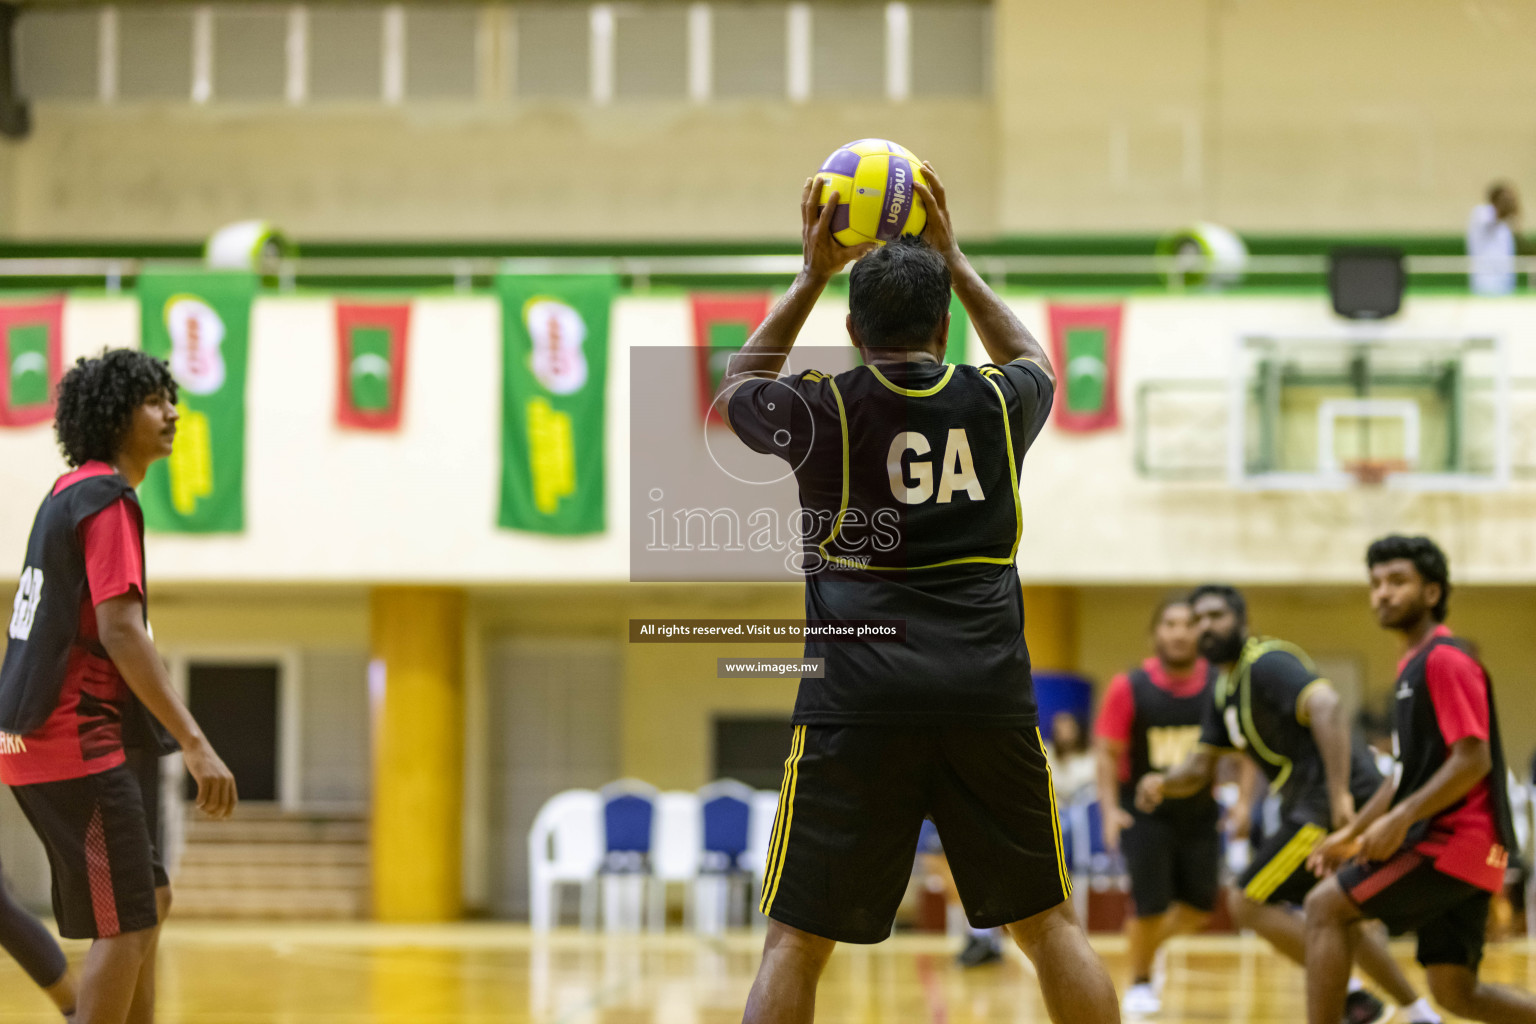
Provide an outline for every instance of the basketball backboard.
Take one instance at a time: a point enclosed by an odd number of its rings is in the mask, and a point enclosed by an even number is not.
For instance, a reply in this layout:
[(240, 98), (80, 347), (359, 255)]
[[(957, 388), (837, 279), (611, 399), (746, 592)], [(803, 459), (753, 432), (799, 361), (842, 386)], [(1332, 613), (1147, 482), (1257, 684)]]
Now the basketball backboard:
[(1336, 337), (1247, 333), (1234, 336), (1224, 376), (1216, 366), (1209, 377), (1141, 381), (1135, 398), (1136, 463), (1139, 474), (1159, 480), (1218, 481), (1243, 490), (1340, 490), (1365, 482), (1397, 489), (1429, 491), (1471, 491), (1504, 488), (1536, 454), (1536, 435), (1522, 441), (1536, 426), (1536, 420), (1522, 412), (1534, 397), (1529, 382), (1511, 380), (1503, 340), (1490, 336), (1404, 336), (1377, 329), (1341, 331)]

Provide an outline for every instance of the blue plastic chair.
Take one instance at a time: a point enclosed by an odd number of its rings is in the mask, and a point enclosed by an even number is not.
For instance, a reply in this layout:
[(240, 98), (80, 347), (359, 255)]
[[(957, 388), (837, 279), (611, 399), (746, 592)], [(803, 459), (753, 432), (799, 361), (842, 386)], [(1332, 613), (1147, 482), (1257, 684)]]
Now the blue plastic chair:
[(720, 934), (728, 925), (742, 922), (751, 888), (749, 870), (743, 862), (750, 846), (752, 809), (755, 793), (751, 787), (733, 779), (721, 779), (702, 787), (697, 793), (702, 821), (702, 857), (699, 876), (693, 883), (693, 919), (696, 930), (703, 934)]
[(748, 785), (731, 779), (722, 779), (701, 788), (698, 793), (703, 820), (703, 873), (736, 873), (744, 870), (741, 860), (749, 845), (751, 811), (754, 792)]
[(650, 873), (649, 857), (652, 849), (657, 789), (641, 780), (623, 779), (605, 785), (600, 791), (604, 830), (604, 856), (602, 861), (604, 926), (609, 931), (637, 931), (642, 925), (645, 883)]

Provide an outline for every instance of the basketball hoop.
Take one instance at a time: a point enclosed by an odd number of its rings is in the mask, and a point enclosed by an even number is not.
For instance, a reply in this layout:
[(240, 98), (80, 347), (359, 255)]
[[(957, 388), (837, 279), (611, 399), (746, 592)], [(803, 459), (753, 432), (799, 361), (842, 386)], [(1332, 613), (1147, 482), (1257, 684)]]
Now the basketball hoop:
[(1358, 485), (1364, 487), (1382, 487), (1389, 475), (1408, 471), (1410, 467), (1406, 460), (1398, 459), (1359, 459), (1345, 462), (1343, 469), (1355, 477)]

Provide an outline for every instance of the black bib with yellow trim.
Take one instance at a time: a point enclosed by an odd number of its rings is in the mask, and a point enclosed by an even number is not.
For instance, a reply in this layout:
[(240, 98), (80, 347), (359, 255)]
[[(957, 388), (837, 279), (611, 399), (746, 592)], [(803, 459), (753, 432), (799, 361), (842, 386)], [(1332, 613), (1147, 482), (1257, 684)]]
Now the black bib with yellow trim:
[(809, 509), (825, 527), (808, 539), (807, 556), (845, 567), (882, 572), (925, 569), (964, 564), (1012, 565), (1022, 527), (1017, 474), (1023, 451), (1017, 451), (1003, 393), (988, 376), (1001, 371), (948, 364), (934, 385), (907, 388), (890, 379), (898, 373), (869, 365), (827, 380), (838, 406), (844, 480), (836, 508)]
[(1025, 640), (1021, 585), (1014, 561), (1021, 531), (1018, 473), (1033, 430), (1039, 430), (1038, 408), (1021, 403), (1019, 388), (1035, 380), (1038, 369), (914, 363), (879, 364), (830, 375), (807, 372), (798, 387), (813, 418), (815, 439), (805, 463), (796, 470), (803, 512), (818, 528), (806, 532), (806, 617), (815, 620), (895, 619), (907, 624), (904, 643), (806, 642), (805, 657), (824, 659), (824, 677), (802, 679), (793, 720), (798, 724), (951, 723), (1005, 727), (1032, 727), (1038, 719)]
[[(1279, 793), (1286, 816), (1329, 826), (1330, 808), (1325, 767), (1310, 727), (1298, 719), (1295, 699), (1284, 703), (1273, 698), (1277, 689), (1261, 678), (1266, 669), (1263, 658), (1281, 651), (1292, 656), (1315, 674), (1315, 667), (1304, 650), (1286, 641), (1254, 636), (1247, 641), (1234, 668), (1217, 676), (1213, 697), (1232, 746), (1247, 753), (1268, 779), (1272, 790)], [(1382, 779), (1361, 735), (1356, 731), (1351, 738), (1350, 790), (1358, 808), (1375, 793)]]

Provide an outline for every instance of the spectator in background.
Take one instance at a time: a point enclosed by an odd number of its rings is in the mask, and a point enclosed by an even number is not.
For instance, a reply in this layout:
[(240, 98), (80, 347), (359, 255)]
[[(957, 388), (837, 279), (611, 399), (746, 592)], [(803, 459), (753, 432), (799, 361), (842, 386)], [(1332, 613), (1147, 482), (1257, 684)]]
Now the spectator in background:
[(1060, 710), (1052, 718), (1050, 725), (1050, 736), (1047, 747), (1058, 806), (1063, 808), (1071, 804), (1084, 793), (1092, 793), (1096, 790), (1097, 776), (1096, 759), (1090, 750), (1082, 724), (1074, 713)]
[(1474, 207), (1469, 218), (1466, 234), (1466, 250), (1471, 262), (1469, 278), (1471, 290), (1477, 294), (1500, 295), (1512, 293), (1516, 286), (1515, 255), (1526, 248), (1519, 236), (1520, 207), (1518, 193), (1513, 185), (1506, 181), (1498, 181), (1489, 186), (1486, 202)]
[(1379, 715), (1361, 711), (1358, 716), (1359, 727), (1374, 759), (1378, 769), (1384, 777), (1388, 777), (1393, 773), (1395, 762), (1393, 750), (1393, 733), (1390, 715)]

